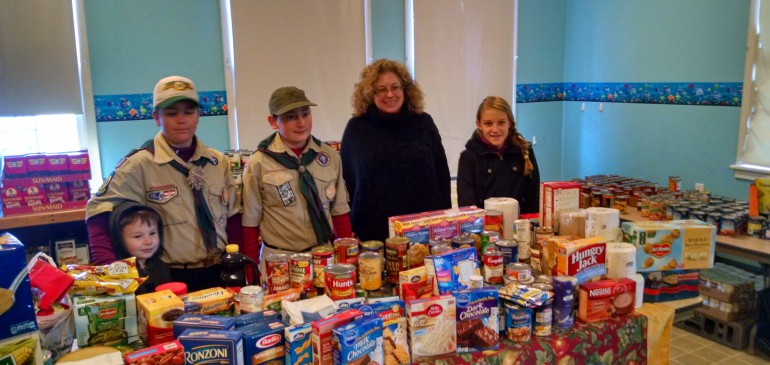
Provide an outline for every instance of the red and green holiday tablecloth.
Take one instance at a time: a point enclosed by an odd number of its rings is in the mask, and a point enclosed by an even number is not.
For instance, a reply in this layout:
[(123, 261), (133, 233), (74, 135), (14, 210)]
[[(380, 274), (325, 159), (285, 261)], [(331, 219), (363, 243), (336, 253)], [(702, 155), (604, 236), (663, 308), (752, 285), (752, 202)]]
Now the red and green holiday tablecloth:
[(628, 316), (613, 318), (602, 322), (586, 323), (576, 322), (574, 327), (568, 330), (556, 330), (548, 337), (534, 337), (527, 343), (515, 343), (505, 339), (500, 342), (500, 349), (461, 354), (445, 359), (439, 359), (429, 362), (420, 362), (416, 364), (474, 364), (505, 365), (556, 364), (560, 365), (583, 364), (621, 364), (634, 365), (647, 363), (647, 318), (640, 314), (632, 314)]

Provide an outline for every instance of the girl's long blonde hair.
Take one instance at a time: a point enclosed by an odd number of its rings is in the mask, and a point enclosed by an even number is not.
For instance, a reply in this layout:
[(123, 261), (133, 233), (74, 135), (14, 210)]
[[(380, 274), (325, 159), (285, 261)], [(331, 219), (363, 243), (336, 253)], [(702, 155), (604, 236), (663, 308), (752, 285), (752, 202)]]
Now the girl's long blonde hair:
[(353, 111), (353, 116), (358, 117), (364, 115), (366, 111), (374, 102), (374, 97), (375, 93), (374, 86), (380, 75), (387, 72), (392, 72), (398, 77), (404, 93), (404, 103), (411, 114), (423, 114), (424, 100), (423, 93), (411, 76), (406, 66), (396, 61), (384, 59), (378, 59), (365, 67), (361, 72), (359, 81), (356, 83), (352, 97)]
[(487, 96), (481, 103), (478, 108), (475, 120), (480, 121), (483, 110), (490, 108), (504, 112), (507, 116), (509, 120), (509, 127), (508, 134), (509, 142), (519, 147), (524, 158), (524, 176), (531, 176), (533, 169), (533, 165), (530, 159), (529, 152), (529, 144), (517, 130), (515, 120), (512, 113), (512, 109), (509, 104), (504, 98), (496, 96)]

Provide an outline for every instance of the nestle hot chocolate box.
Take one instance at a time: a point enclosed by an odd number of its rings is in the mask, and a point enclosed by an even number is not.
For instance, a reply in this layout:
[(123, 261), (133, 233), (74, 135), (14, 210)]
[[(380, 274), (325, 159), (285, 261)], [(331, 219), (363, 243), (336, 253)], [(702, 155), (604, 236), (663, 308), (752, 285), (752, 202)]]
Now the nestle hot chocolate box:
[(593, 322), (605, 320), (616, 316), (625, 315), (634, 311), (636, 281), (625, 278), (619, 279), (608, 279), (581, 284), (580, 287), (578, 317), (582, 322)]

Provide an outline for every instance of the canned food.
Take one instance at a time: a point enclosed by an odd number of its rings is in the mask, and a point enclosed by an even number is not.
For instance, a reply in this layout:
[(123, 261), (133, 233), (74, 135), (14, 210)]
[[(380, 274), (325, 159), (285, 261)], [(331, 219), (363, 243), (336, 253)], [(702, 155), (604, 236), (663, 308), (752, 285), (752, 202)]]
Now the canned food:
[(339, 238), (334, 240), (333, 244), (335, 251), (336, 263), (342, 263), (354, 265), (358, 265), (357, 264), (359, 252), (359, 240), (354, 238)]
[(757, 237), (757, 238), (761, 237), (762, 231), (764, 224), (764, 218), (760, 216), (750, 216), (748, 220), (747, 229), (746, 233), (750, 236)]
[(531, 339), (532, 329), (532, 309), (527, 307), (522, 307), (506, 300), (504, 304), (505, 310), (505, 317), (506, 337), (513, 342), (526, 342)]
[(691, 210), (688, 215), (689, 220), (690, 219), (695, 219), (703, 221), (707, 220), (706, 219), (706, 215), (704, 211), (702, 210)]
[(475, 274), (469, 276), (470, 283), (469, 286), (471, 288), (479, 288), (483, 287), (483, 283), (484, 279), (481, 275), (475, 275)]
[(592, 191), (591, 196), (590, 207), (600, 207), (602, 203), (602, 195), (601, 191)]
[(291, 287), (294, 288), (302, 288), (303, 292), (309, 290), (313, 285), (313, 279), (312, 256), (310, 253), (295, 253), (290, 256), (289, 266)]
[(505, 266), (505, 276), (510, 278), (516, 282), (525, 282), (529, 281), (533, 279), (531, 273), (531, 267), (525, 263), (510, 263)]
[(473, 238), (470, 234), (463, 234), (452, 239), (452, 247), (456, 249), (463, 248), (471, 247), (475, 247), (475, 242)]
[(354, 265), (348, 264), (334, 264), (327, 266), (324, 270), (324, 277), (326, 289), (326, 293), (332, 300), (349, 299), (355, 298), (356, 294), (356, 269)]
[(715, 211), (716, 212), (709, 213), (706, 217), (706, 222), (716, 227), (716, 231), (719, 232), (720, 228), (720, 224), (722, 216), (723, 215), (719, 213)]
[(313, 268), (313, 283), (316, 288), (325, 288), (324, 273), (325, 267), (335, 262), (333, 246), (328, 245), (320, 245), (312, 248), (311, 252)]
[(553, 304), (553, 299), (548, 299), (544, 304), (539, 307), (534, 308), (533, 318), (533, 331), (534, 335), (539, 337), (546, 336), (550, 336), (552, 332), (553, 314), (552, 306)]
[(614, 207), (613, 206), (614, 195), (611, 192), (607, 191), (602, 191), (601, 202), (601, 207), (610, 208)]
[(500, 233), (493, 231), (484, 231), (480, 234), (481, 240), (481, 246), (479, 254), (486, 252), (486, 247), (490, 245), (494, 246), (497, 241), (499, 241), (500, 237), (501, 237)]
[(503, 228), (504, 216), (502, 211), (498, 210), (490, 209), (485, 209), (484, 231), (492, 231), (496, 232), (501, 235), (503, 234)]
[(735, 215), (727, 215), (723, 216), (720, 222), (720, 227), (719, 234), (724, 236), (731, 237), (736, 237), (738, 228), (740, 217)]
[(763, 231), (761, 236), (763, 236), (761, 238), (765, 240), (770, 240), (770, 219), (766, 219), (763, 225)]
[(368, 291), (374, 291), (379, 290), (382, 286), (382, 271), (383, 259), (379, 252), (373, 251), (365, 251), (359, 257), (359, 277), (361, 289)]
[(518, 262), (518, 242), (515, 240), (508, 240), (502, 239), (495, 243), (498, 250), (502, 252), (503, 258), (503, 267), (512, 262)]
[(531, 242), (531, 237), (530, 239), (531, 231), (531, 225), (529, 220), (525, 219), (518, 219), (514, 221), (514, 228), (513, 226), (515, 240), (518, 242), (518, 255), (519, 261), (523, 261), (528, 260), (530, 256), (529, 249)]
[(268, 294), (272, 294), (287, 290), (291, 287), (289, 268), (289, 260), (288, 255), (280, 253), (269, 253), (265, 259), (265, 265), (267, 272), (267, 284)]
[[(541, 274), (540, 276), (539, 274), (535, 280), (535, 283), (539, 283), (546, 284), (551, 287), (553, 281), (553, 277), (551, 275)], [(552, 286), (551, 288), (550, 288), (546, 290), (551, 291), (553, 290)]]
[[(484, 269), (484, 281), (489, 284), (503, 284), (503, 254), (501, 251), (494, 249), (490, 249), (485, 252), (483, 257)], [(493, 248), (496, 246), (490, 246)]]
[(681, 191), (681, 178), (678, 176), (669, 176), (669, 185), (668, 187), (669, 191), (676, 192)]
[(375, 252), (379, 253), (384, 258), (384, 244), (382, 241), (374, 240), (369, 240), (367, 241), (361, 242), (360, 247), (361, 253), (366, 252)]
[(257, 312), (262, 310), (264, 298), (263, 300), (264, 293), (260, 286), (253, 285), (241, 287), (241, 291), (237, 294), (239, 301), (240, 314), (244, 314)]
[(445, 252), (450, 251), (453, 249), (449, 245), (445, 243), (442, 243), (431, 247), (431, 253), (432, 255), (436, 255)]
[(409, 241), (406, 237), (390, 237), (385, 240), (385, 257), (386, 281), (393, 284), (399, 284), (399, 273), (407, 268), (407, 253)]
[(616, 209), (622, 213), (624, 213), (628, 204), (629, 200), (629, 196), (627, 195), (619, 195), (614, 197), (614, 199), (612, 207)]

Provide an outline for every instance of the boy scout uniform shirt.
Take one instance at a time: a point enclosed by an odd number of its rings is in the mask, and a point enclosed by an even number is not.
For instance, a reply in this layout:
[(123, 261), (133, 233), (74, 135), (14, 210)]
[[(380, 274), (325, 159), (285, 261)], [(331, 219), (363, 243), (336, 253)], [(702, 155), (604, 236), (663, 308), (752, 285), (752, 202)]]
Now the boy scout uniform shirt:
[[(300, 190), (299, 181), (299, 171), (285, 167), (263, 152), (255, 151), (251, 157), (243, 174), (243, 208), (242, 225), (248, 227), (259, 227), (263, 241), (280, 249), (296, 252), (304, 251), (316, 245), (316, 237), (308, 213), (307, 204)], [(311, 138), (302, 153), (311, 149), (317, 152), (315, 160), (306, 166), (313, 177), (323, 206), (327, 221), (332, 226), (331, 216), (349, 213), (348, 196), (342, 175), (341, 157), (332, 147), (324, 143), (319, 145)], [(280, 153), (287, 152), (290, 156), (299, 157), (284, 144), (282, 139), (278, 135), (267, 149)]]
[[(130, 200), (153, 207), (161, 214), (164, 223), (165, 235), (164, 249), (162, 260), (172, 267), (183, 267), (194, 268), (207, 267), (220, 262), (220, 256), (227, 243), (226, 230), (227, 219), (240, 211), (240, 204), (236, 194), (236, 186), (230, 168), (230, 159), (221, 152), (208, 148), (198, 139), (195, 151), (189, 162), (182, 161), (163, 138), (162, 134), (158, 133), (154, 139), (155, 155), (146, 150), (141, 150), (126, 158), (119, 163), (111, 177), (104, 183), (95, 196), (89, 200), (86, 209), (86, 219), (104, 212), (111, 212), (114, 206), (125, 200)], [(209, 160), (203, 168), (205, 200), (212, 214), (217, 237), (217, 252), (209, 252), (198, 228), (195, 213), (194, 193), (189, 185), (186, 177), (168, 163), (174, 159), (189, 169), (195, 167), (193, 163), (201, 158)]]

